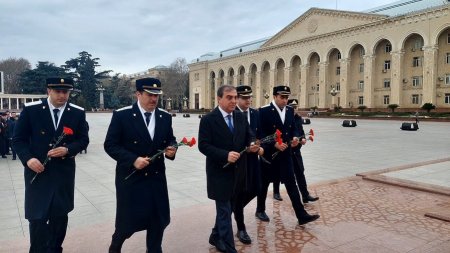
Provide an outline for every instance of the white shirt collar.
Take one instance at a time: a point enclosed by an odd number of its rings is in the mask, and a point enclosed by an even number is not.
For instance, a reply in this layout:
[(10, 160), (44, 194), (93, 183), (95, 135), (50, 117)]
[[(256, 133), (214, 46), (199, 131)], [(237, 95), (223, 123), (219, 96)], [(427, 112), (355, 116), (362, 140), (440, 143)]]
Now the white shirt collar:
[(225, 112), (219, 105), (218, 107), (223, 117), (224, 118), (225, 118), (229, 115), (233, 116), (233, 112), (229, 113)]
[[(49, 97), (48, 96), (47, 101), (50, 113), (55, 129), (57, 129), (60, 121), (62, 117), (62, 115), (66, 107), (67, 103), (67, 101), (63, 106), (59, 107), (55, 107), (51, 102)], [(58, 122), (55, 122), (54, 118), (54, 114), (53, 110), (55, 109), (59, 109), (58, 116)]]

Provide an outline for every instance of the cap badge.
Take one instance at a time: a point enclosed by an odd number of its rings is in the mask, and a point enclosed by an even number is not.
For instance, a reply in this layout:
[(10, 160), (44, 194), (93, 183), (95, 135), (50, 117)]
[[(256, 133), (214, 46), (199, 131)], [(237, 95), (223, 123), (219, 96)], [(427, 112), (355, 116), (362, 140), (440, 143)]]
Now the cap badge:
[(157, 85), (158, 84), (153, 84), (153, 88), (154, 86), (156, 89)]
[(60, 82), (63, 83), (64, 83), (64, 79), (61, 79)]
[(284, 90), (287, 90), (287, 87), (285, 85)]

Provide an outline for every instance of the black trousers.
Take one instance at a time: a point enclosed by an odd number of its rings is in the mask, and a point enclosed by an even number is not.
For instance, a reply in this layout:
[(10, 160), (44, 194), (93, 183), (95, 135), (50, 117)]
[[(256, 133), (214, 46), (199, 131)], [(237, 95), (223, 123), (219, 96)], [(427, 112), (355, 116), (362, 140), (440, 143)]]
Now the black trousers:
[(256, 196), (256, 194), (242, 193), (243, 194), (239, 194), (233, 199), (232, 204), (234, 216), (235, 222), (236, 220), (237, 227), (239, 231), (246, 230), (246, 229), (244, 221), (244, 207), (253, 200)]
[(302, 157), (300, 152), (293, 152), (293, 166), (295, 176), (299, 190), (303, 198), (305, 198), (310, 195), (309, 194), (307, 187), (306, 179), (304, 173), (304, 166)]
[(237, 253), (235, 246), (232, 227), (232, 221), (231, 214), (232, 210), (230, 201), (221, 201), (215, 200), (216, 208), (216, 218), (214, 227), (212, 231), (212, 235), (216, 240), (222, 240), (226, 249), (226, 253)]
[[(295, 182), (295, 177), (292, 172), (292, 175), (287, 177), (290, 179), (284, 183), (286, 190), (290, 199), (296, 215), (297, 219), (301, 220), (304, 216), (308, 215), (304, 208), (304, 207), (301, 201), (299, 191)], [(266, 201), (268, 189), (270, 182), (267, 177), (263, 177), (262, 181), (262, 186), (260, 194), (257, 197), (257, 212), (265, 212), (266, 208), (265, 201)]]
[(276, 179), (278, 180), (274, 180), (273, 183), (273, 194), (280, 194), (280, 180)]
[(63, 249), (62, 246), (66, 233), (68, 221), (68, 215), (52, 217), (48, 219), (29, 220), (30, 242), (30, 246), (29, 253), (53, 253), (62, 252)]
[[(165, 227), (157, 225), (153, 225), (151, 228), (147, 229), (146, 240), (147, 252), (152, 253), (162, 253), (162, 243)], [(135, 232), (127, 233), (120, 232), (117, 228), (112, 236), (112, 242), (110, 248), (110, 252), (121, 252), (122, 244), (123, 246), (124, 241), (132, 236)]]

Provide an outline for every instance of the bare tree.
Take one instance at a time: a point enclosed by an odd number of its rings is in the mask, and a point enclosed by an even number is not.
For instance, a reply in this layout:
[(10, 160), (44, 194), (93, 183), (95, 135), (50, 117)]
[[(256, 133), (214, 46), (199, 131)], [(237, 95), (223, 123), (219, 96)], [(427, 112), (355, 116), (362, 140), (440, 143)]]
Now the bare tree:
[(177, 58), (170, 66), (168, 71), (165, 77), (163, 90), (164, 88), (165, 97), (170, 97), (173, 102), (173, 107), (176, 109), (181, 109), (183, 104), (183, 97), (188, 96), (189, 74), (189, 70), (185, 58)]
[(5, 93), (13, 94), (21, 93), (19, 82), (20, 75), (23, 71), (31, 69), (31, 65), (29, 61), (23, 58), (12, 58), (12, 57), (5, 60), (0, 60), (0, 71), (4, 71), (4, 75)]

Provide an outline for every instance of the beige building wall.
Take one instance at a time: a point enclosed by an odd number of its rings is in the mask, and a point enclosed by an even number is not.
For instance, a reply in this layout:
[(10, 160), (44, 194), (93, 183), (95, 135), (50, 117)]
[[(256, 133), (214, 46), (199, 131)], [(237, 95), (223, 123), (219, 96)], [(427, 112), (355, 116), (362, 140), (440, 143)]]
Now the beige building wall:
[[(277, 85), (290, 85), (293, 98), (299, 99), (300, 108), (318, 107), (324, 109), (340, 106), (344, 108), (356, 108), (362, 104), (370, 108), (386, 108), (388, 104), (397, 104), (402, 108), (419, 108), (424, 103), (430, 102), (441, 108), (450, 108), (450, 9), (448, 4), (440, 7), (397, 17), (321, 9), (311, 9), (267, 41), (257, 50), (190, 64), (190, 102), (191, 109), (210, 109), (216, 107), (215, 93), (220, 85), (227, 84), (236, 85), (251, 85), (254, 91), (253, 107), (258, 107), (268, 103), (272, 98), (271, 89)], [(334, 98), (330, 93), (332, 87), (339, 91)]]

